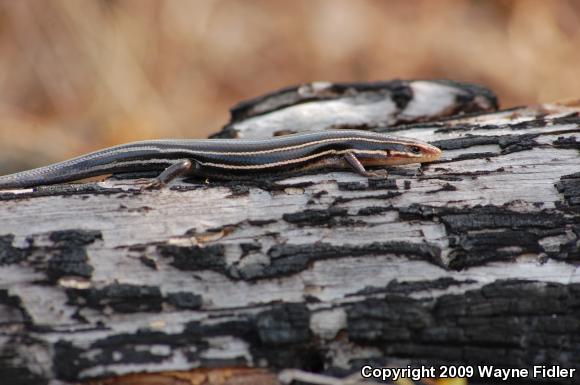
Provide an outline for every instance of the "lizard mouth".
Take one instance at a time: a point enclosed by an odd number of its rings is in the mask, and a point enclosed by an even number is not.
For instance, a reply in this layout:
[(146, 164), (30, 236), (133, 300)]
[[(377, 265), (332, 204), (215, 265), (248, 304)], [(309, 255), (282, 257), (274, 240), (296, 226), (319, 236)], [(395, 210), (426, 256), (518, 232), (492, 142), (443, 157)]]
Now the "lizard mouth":
[(440, 158), (442, 154), (442, 150), (437, 147), (431, 145), (427, 145), (422, 148), (423, 151), (422, 158), (426, 160), (420, 161), (422, 162), (429, 162), (434, 161), (440, 159)]
[(361, 162), (365, 165), (372, 166), (399, 165), (430, 162), (438, 160), (441, 156), (443, 150), (431, 145), (422, 145), (419, 153), (415, 153), (400, 151), (388, 151), (388, 156), (383, 158), (361, 158)]

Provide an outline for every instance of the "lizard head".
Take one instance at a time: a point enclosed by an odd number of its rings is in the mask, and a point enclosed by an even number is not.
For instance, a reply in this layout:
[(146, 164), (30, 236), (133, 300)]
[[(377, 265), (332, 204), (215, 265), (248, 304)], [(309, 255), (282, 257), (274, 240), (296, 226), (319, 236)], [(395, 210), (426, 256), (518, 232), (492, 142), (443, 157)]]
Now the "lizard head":
[(371, 166), (399, 165), (431, 162), (437, 160), (441, 157), (442, 152), (439, 148), (424, 142), (414, 140), (412, 141), (402, 139), (399, 141), (392, 141), (384, 146), (386, 147), (380, 150), (381, 156), (362, 156), (361, 160), (363, 164)]

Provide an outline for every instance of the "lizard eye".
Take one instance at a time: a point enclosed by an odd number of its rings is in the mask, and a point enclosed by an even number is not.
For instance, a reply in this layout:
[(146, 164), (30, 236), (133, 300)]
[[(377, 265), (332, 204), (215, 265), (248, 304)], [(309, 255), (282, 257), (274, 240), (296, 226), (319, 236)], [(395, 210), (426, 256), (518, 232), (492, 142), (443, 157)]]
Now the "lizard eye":
[(421, 150), (418, 146), (409, 146), (408, 148), (411, 153), (416, 154), (421, 154), (422, 151)]

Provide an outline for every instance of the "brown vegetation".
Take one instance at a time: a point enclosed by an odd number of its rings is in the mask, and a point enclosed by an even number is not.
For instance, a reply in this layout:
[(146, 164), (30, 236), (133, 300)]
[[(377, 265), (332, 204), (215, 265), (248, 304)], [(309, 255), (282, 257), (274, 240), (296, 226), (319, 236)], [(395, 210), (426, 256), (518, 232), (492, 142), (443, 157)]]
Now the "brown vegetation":
[(161, 137), (203, 137), (218, 130), (227, 120), (227, 109), (237, 101), (287, 85), (315, 80), (352, 81), (400, 78), (447, 78), (482, 83), (497, 91), (504, 106), (578, 97), (580, 88), (580, 5), (573, 1), (385, 1), (307, 0), (293, 1), (243, 0), (183, 1), (130, 0), (122, 1), (63, 0), (57, 1), (5, 0), (0, 2), (0, 173), (45, 163), (108, 145), (139, 139)]

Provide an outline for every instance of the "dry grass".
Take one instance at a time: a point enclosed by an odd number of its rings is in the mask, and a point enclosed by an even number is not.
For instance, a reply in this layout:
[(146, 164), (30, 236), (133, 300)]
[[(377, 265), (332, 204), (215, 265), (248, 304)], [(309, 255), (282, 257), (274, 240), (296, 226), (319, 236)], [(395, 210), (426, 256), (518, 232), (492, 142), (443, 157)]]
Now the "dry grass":
[(580, 97), (580, 2), (531, 0), (509, 1), (455, 1), (309, 0), (282, 1), (262, 0), (129, 0), (125, 1), (67, 0), (38, 1), (30, 0), (3, 0), (0, 4), (0, 172), (55, 160), (107, 145), (138, 139), (161, 137), (202, 137), (219, 129), (227, 120), (227, 108), (237, 101), (287, 85), (314, 80), (343, 81), (439, 77), (483, 83), (496, 90), (505, 106)]

